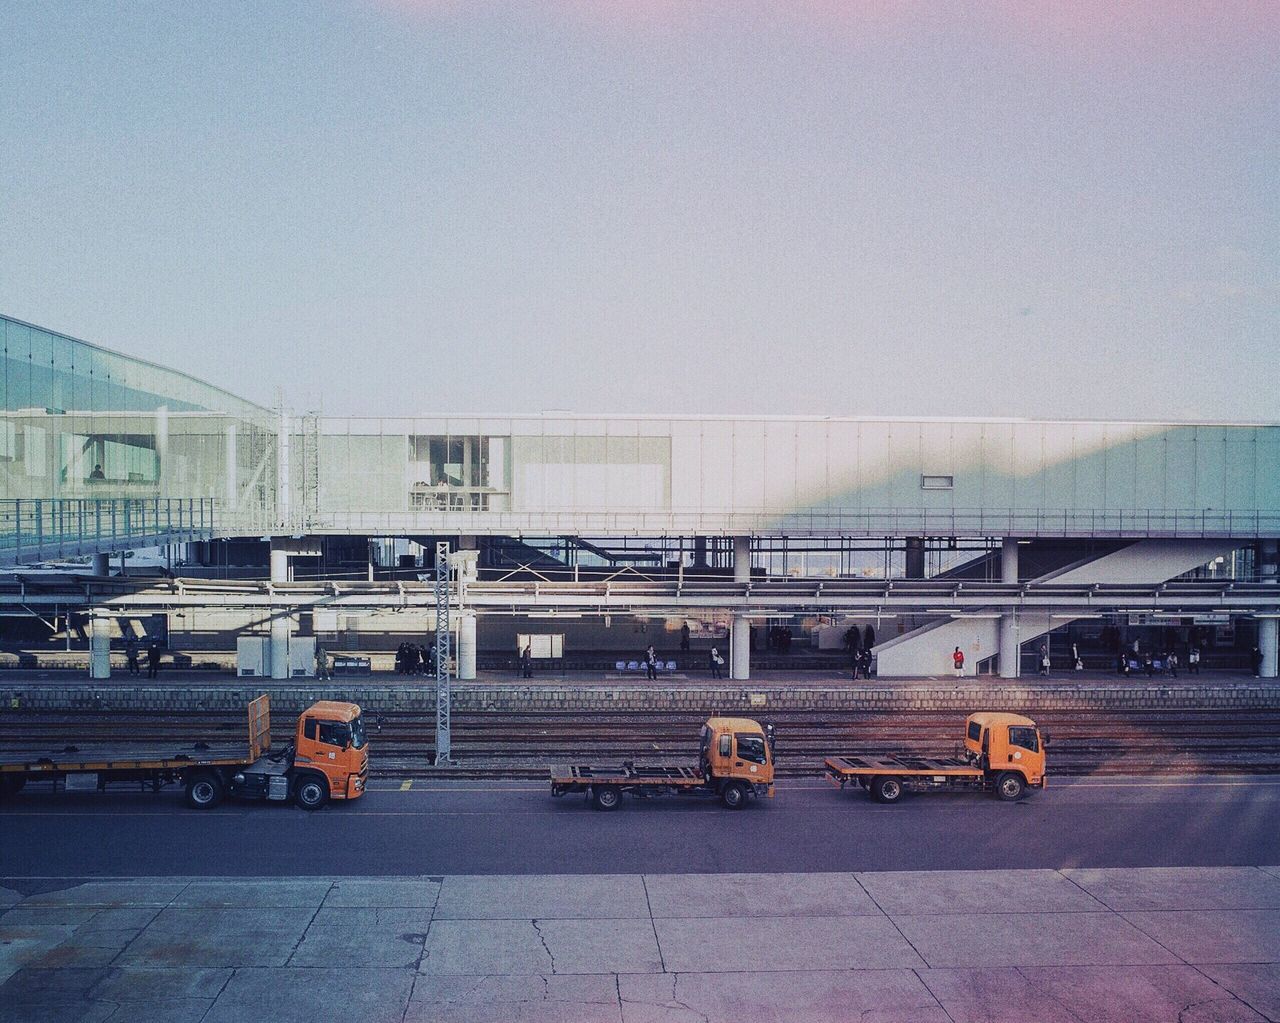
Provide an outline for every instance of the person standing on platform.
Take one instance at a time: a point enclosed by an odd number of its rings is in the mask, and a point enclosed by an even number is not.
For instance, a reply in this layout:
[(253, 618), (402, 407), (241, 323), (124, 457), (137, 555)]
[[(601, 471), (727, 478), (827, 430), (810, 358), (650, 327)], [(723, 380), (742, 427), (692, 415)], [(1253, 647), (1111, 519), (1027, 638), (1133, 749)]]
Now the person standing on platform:
[(721, 668), (723, 664), (723, 659), (719, 653), (717, 647), (713, 645), (710, 650), (709, 657), (709, 664), (712, 674), (713, 679), (718, 679), (722, 678)]
[(681, 626), (680, 651), (685, 652), (690, 651), (690, 630), (687, 622), (683, 622)]
[(532, 666), (531, 647), (529, 643), (526, 643), (520, 654), (520, 658), (521, 678), (528, 679), (532, 678)]
[(965, 660), (963, 652), (959, 646), (956, 646), (952, 655), (952, 659), (954, 672), (957, 677), (962, 677), (964, 674), (964, 664)]
[(1051, 664), (1048, 647), (1045, 645), (1041, 647), (1040, 656), (1040, 675), (1048, 678)]
[(657, 679), (657, 662), (655, 650), (653, 646), (649, 645), (646, 650), (645, 657), (646, 675), (648, 680), (652, 681)]
[(1200, 651), (1198, 646), (1192, 645), (1188, 654), (1188, 673), (1199, 675)]
[(327, 680), (331, 679), (329, 667), (329, 661), (327, 652), (322, 645), (317, 644), (315, 655), (315, 667), (317, 680)]
[(131, 637), (126, 643), (126, 654), (127, 666), (129, 674), (136, 677), (140, 675), (139, 654), (139, 649), (137, 640)]
[(1259, 647), (1255, 645), (1252, 650), (1251, 655), (1251, 661), (1253, 676), (1256, 678), (1261, 676), (1261, 670), (1263, 662), (1263, 655)]
[(157, 640), (152, 640), (148, 647), (148, 678), (157, 678), (161, 660), (161, 647)]

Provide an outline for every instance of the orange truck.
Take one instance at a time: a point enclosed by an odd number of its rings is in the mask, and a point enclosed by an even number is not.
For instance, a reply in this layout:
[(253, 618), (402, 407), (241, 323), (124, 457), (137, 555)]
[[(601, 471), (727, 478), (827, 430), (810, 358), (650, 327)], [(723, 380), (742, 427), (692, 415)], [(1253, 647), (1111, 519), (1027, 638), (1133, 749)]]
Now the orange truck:
[(184, 785), (188, 805), (199, 810), (217, 806), (226, 796), (274, 801), (292, 800), (300, 807), (314, 811), (330, 800), (357, 799), (365, 792), (368, 773), (368, 743), (360, 708), (353, 703), (322, 701), (313, 704), (298, 718), (293, 742), (276, 752), (271, 749), (269, 696), (263, 694), (249, 703), (247, 738), (245, 745), (201, 742), (179, 749), (139, 746), (116, 746), (82, 750), (71, 744), (58, 751), (0, 752), (0, 798), (17, 794), (28, 782), (51, 781), (54, 790), (105, 790), (109, 784), (125, 783), (154, 791), (173, 783)]
[(1047, 733), (1043, 735), (1031, 719), (1011, 713), (983, 712), (968, 716), (961, 755), (941, 759), (906, 756), (879, 757), (835, 756), (825, 759), (826, 779), (842, 789), (852, 783), (869, 792), (871, 799), (880, 803), (896, 803), (908, 792), (925, 792), (967, 789), (990, 791), (1005, 802), (1020, 799), (1028, 788), (1043, 788), (1046, 783), (1046, 757)]
[(710, 717), (700, 730), (698, 767), (678, 766), (641, 766), (629, 761), (619, 766), (605, 767), (580, 765), (551, 768), (551, 794), (557, 797), (570, 793), (583, 793), (597, 810), (612, 811), (621, 804), (623, 794), (628, 793), (635, 798), (649, 798), (669, 794), (718, 798), (726, 808), (741, 810), (751, 798), (774, 795), (773, 731), (748, 718)]

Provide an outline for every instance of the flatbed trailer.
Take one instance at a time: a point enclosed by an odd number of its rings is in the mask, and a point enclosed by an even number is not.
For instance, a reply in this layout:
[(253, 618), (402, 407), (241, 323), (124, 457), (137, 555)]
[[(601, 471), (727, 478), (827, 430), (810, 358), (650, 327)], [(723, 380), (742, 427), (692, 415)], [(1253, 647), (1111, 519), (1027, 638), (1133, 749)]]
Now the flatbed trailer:
[[(368, 758), (356, 705), (317, 703), (299, 719), (297, 740), (276, 752), (271, 752), (270, 698), (265, 693), (248, 703), (246, 740), (243, 744), (195, 742), (180, 748), (152, 743), (106, 744), (83, 750), (72, 744), (57, 750), (0, 750), (0, 797), (14, 795), (29, 782), (49, 782), (56, 790), (103, 791), (110, 785), (130, 784), (144, 791), (158, 791), (171, 783), (185, 785), (188, 804), (197, 809), (215, 806), (226, 795), (273, 800), (294, 799), (305, 808), (314, 809), (331, 799), (355, 798), (363, 793)], [(325, 759), (300, 756), (333, 748), (324, 746), (319, 717), (345, 718), (346, 745), (325, 754)], [(299, 751), (298, 742), (307, 742), (320, 748)], [(348, 778), (342, 768), (355, 767)]]
[(977, 713), (967, 718), (963, 754), (953, 757), (886, 756), (830, 756), (824, 762), (826, 780), (842, 789), (851, 784), (868, 791), (875, 802), (896, 803), (907, 792), (977, 790), (994, 792), (1001, 800), (1011, 801), (1021, 798), (1029, 787), (1042, 788), (1046, 785), (1044, 746), (1048, 737), (1042, 737), (1032, 720), (1015, 715), (1002, 713)]
[(700, 731), (699, 768), (661, 765), (639, 765), (629, 761), (617, 766), (572, 765), (550, 768), (551, 794), (556, 798), (572, 793), (583, 793), (596, 809), (606, 811), (618, 808), (625, 793), (641, 799), (668, 795), (702, 796), (720, 799), (729, 809), (742, 809), (751, 797), (773, 796), (773, 764), (771, 734), (751, 719), (710, 718)]
[(156, 744), (108, 745), (82, 750), (72, 744), (55, 751), (0, 751), (0, 779), (30, 781), (51, 780), (57, 788), (76, 776), (91, 775), (96, 788), (103, 790), (110, 781), (136, 781), (144, 788), (157, 788), (194, 768), (230, 768), (247, 766), (260, 759), (270, 746), (270, 697), (264, 694), (250, 702), (247, 711), (248, 724), (247, 743), (212, 745), (201, 740), (181, 749)]

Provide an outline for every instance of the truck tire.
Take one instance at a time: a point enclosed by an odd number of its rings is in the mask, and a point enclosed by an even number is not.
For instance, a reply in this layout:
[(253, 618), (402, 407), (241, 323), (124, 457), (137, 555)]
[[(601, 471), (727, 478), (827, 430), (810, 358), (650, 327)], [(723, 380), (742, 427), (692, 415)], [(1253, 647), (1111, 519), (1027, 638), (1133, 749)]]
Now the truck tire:
[(220, 804), (224, 795), (224, 786), (220, 777), (212, 771), (198, 771), (188, 776), (186, 784), (186, 800), (189, 807), (196, 809), (211, 809)]
[(304, 810), (313, 811), (320, 809), (329, 799), (329, 788), (325, 779), (316, 775), (307, 774), (302, 776), (297, 782), (295, 786), (294, 796), (296, 804)]
[(617, 809), (620, 805), (623, 792), (616, 786), (604, 785), (594, 787), (592, 799), (593, 806), (596, 810), (608, 812)]
[(892, 804), (900, 801), (905, 791), (903, 784), (899, 778), (892, 776), (880, 776), (873, 779), (870, 790), (873, 801), (884, 804)]
[(1022, 775), (1016, 772), (1004, 772), (997, 776), (995, 787), (995, 791), (999, 799), (1006, 801), (1016, 801), (1022, 797), (1026, 787), (1025, 780)]
[(748, 799), (747, 787), (741, 782), (731, 781), (722, 787), (720, 799), (723, 805), (732, 810), (741, 810), (746, 806)]
[(21, 791), (25, 785), (26, 779), (25, 775), (13, 773), (8, 773), (0, 777), (0, 799), (8, 798), (15, 795)]

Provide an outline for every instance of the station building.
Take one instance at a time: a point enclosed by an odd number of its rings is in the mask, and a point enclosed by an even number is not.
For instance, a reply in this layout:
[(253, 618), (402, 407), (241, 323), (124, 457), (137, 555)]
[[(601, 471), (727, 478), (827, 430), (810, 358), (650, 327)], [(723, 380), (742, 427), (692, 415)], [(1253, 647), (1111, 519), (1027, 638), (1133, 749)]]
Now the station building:
[[(853, 628), (871, 627), (880, 675), (944, 675), (955, 647), (966, 653), (966, 670), (1013, 676), (1074, 644), (1101, 658), (1130, 645), (1201, 645), (1230, 665), (1276, 676), (1280, 518), (1280, 424), (825, 416), (426, 415), (406, 418), (324, 416), (264, 408), (190, 376), (2, 316), (4, 414), (0, 435), (0, 570), (14, 573), (2, 607), (8, 621), (72, 598), (38, 573), (84, 558), (79, 604), (118, 615), (164, 615), (170, 637), (262, 629), (281, 645), (304, 633), (350, 649), (425, 630), (435, 618), (430, 576), (438, 541), (458, 552), (454, 614), (460, 676), (514, 665), (517, 648), (536, 638), (540, 652), (563, 665), (627, 670), (650, 643), (682, 670), (704, 668), (712, 645), (723, 651), (732, 677), (746, 679), (756, 664), (840, 663)], [(106, 583), (122, 551), (164, 549), (191, 586)]]

